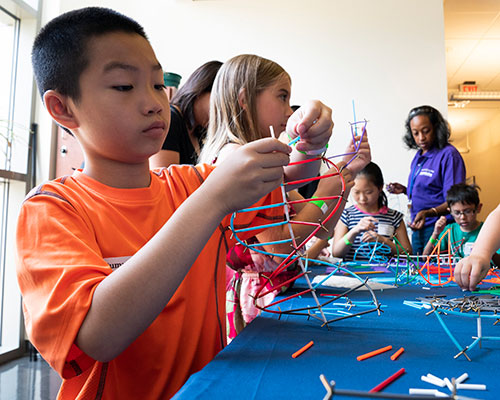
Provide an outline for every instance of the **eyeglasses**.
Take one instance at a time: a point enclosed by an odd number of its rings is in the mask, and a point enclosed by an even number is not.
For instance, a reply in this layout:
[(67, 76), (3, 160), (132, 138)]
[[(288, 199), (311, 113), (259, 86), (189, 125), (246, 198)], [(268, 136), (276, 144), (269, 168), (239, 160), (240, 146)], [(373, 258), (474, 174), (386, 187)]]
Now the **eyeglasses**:
[(476, 212), (476, 209), (465, 209), (467, 210), (460, 211), (452, 210), (450, 213), (455, 217), (460, 217), (461, 215), (468, 216)]

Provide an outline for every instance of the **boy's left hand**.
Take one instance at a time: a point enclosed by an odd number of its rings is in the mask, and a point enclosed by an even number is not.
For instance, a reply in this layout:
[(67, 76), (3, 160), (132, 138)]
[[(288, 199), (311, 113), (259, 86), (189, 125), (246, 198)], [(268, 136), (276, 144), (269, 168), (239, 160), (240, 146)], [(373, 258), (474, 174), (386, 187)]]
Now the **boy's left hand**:
[(296, 143), (296, 149), (300, 151), (312, 152), (321, 150), (325, 148), (330, 138), (334, 124), (332, 120), (332, 110), (321, 102), (316, 100), (312, 100), (307, 102), (291, 115), (287, 122), (286, 131), (291, 138), (299, 136), (302, 138)]

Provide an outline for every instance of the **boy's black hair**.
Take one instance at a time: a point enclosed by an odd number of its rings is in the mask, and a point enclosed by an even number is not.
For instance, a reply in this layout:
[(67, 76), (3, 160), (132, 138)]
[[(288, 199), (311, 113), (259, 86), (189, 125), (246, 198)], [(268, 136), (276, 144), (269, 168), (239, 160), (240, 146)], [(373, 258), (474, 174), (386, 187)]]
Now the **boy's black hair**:
[(109, 8), (95, 7), (88, 7), (65, 13), (48, 22), (41, 30), (35, 39), (32, 51), (32, 63), (35, 77), (41, 96), (48, 90), (55, 90), (64, 95), (68, 96), (77, 102), (80, 96), (79, 78), (89, 63), (87, 45), (91, 38), (113, 32), (121, 32), (137, 34), (148, 39), (142, 26), (132, 19)]
[[(172, 99), (172, 104), (178, 106), (186, 123), (188, 129), (196, 128), (195, 124), (194, 107), (194, 103), (197, 98), (203, 94), (211, 92), (216, 75), (222, 65), (222, 62), (213, 60), (206, 63), (197, 68), (175, 94)], [(201, 129), (200, 132), (195, 132), (195, 137), (202, 133), (205, 129)]]
[(469, 185), (465, 183), (460, 183), (452, 186), (447, 192), (447, 196), (446, 200), (449, 207), (456, 203), (460, 203), (474, 205), (476, 208), (480, 203), (478, 190), (480, 190), (479, 186), (475, 185)]
[(409, 149), (419, 149), (419, 148), (414, 139), (411, 129), (410, 123), (413, 118), (420, 115), (424, 115), (428, 117), (432, 125), (435, 137), (435, 142), (433, 145), (440, 149), (444, 148), (449, 143), (450, 129), (448, 122), (443, 117), (439, 111), (433, 107), (428, 105), (425, 105), (416, 107), (411, 110), (405, 122), (406, 131), (403, 137), (403, 141)]
[(369, 162), (356, 176), (364, 176), (378, 188), (381, 189), (378, 200), (378, 207), (381, 208), (388, 205), (387, 197), (384, 191), (383, 192), (384, 181), (382, 172), (379, 166), (373, 162)]

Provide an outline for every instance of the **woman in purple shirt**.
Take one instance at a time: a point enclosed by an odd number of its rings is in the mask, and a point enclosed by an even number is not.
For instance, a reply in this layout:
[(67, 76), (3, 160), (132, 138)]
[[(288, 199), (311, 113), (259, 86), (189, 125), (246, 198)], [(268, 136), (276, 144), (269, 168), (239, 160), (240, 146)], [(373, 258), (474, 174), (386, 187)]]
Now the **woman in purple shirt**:
[(406, 131), (403, 139), (408, 148), (418, 150), (412, 161), (410, 173), (407, 186), (397, 183), (390, 183), (387, 187), (388, 192), (396, 194), (405, 193), (408, 197), (411, 220), (410, 227), (413, 231), (412, 238), (412, 246), (414, 254), (422, 254), (423, 250), (433, 231), (434, 224), (440, 215), (448, 215), (448, 208), (446, 200), (446, 194), (451, 185), (465, 181), (465, 164), (457, 149), (449, 143), (450, 132), (449, 125), (438, 110), (428, 105), (424, 105), (411, 110), (405, 123)]

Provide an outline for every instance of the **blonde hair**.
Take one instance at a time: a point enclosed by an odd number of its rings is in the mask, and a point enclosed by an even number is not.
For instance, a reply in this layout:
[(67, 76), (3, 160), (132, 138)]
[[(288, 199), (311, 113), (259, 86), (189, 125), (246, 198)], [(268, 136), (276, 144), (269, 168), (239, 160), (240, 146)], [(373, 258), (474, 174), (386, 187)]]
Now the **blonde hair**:
[[(284, 76), (290, 79), (286, 71), (278, 64), (270, 60), (254, 55), (245, 54), (234, 57), (223, 64), (216, 76), (211, 94), (209, 124), (206, 137), (199, 158), (200, 163), (212, 163), (224, 146), (228, 143), (245, 144), (261, 138), (262, 136), (258, 128), (258, 118), (256, 108), (256, 97), (263, 90), (272, 85)], [(240, 105), (239, 96), (243, 90), (245, 100), (246, 110)]]

